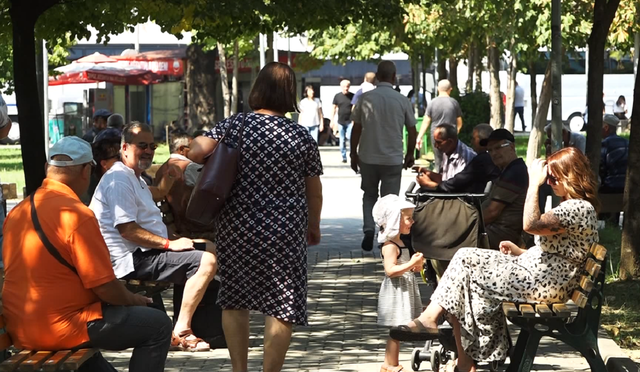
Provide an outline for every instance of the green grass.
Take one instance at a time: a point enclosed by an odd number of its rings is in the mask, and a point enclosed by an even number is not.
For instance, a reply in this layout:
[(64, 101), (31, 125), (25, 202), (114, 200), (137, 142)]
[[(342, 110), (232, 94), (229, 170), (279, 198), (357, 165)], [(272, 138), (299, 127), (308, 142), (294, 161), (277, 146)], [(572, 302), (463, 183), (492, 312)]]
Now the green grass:
[(631, 349), (640, 349), (640, 296), (640, 281), (620, 281), (619, 276), (621, 241), (621, 231), (618, 226), (608, 225), (605, 229), (599, 231), (600, 244), (606, 247), (608, 252), (606, 274), (606, 284), (604, 288), (604, 295), (605, 299), (602, 311), (601, 322), (602, 327), (608, 331), (610, 335), (621, 347)]
[[(25, 185), (25, 182), (23, 170), (23, 165), (20, 148), (8, 148), (4, 146), (0, 146), (0, 181), (3, 183), (16, 183), (18, 194), (22, 195), (22, 190)], [(163, 164), (169, 157), (169, 150), (167, 144), (160, 144), (155, 153), (154, 163)]]
[(4, 146), (0, 146), (0, 179), (2, 183), (16, 183), (18, 193), (22, 194), (22, 189), (25, 185), (23, 170), (23, 166), (20, 149), (6, 148)]

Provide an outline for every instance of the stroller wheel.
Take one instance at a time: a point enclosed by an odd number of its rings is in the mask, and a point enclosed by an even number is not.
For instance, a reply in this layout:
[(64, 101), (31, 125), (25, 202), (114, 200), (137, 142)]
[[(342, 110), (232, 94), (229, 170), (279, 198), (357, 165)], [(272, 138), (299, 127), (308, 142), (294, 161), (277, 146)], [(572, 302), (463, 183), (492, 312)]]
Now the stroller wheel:
[(413, 372), (414, 371), (419, 371), (421, 362), (420, 357), (420, 349), (415, 347), (412, 353), (412, 359), (411, 357), (412, 364), (411, 364)]
[(431, 365), (431, 370), (434, 372), (438, 372), (440, 367), (440, 357), (441, 355), (439, 351), (434, 348), (431, 353), (430, 363)]

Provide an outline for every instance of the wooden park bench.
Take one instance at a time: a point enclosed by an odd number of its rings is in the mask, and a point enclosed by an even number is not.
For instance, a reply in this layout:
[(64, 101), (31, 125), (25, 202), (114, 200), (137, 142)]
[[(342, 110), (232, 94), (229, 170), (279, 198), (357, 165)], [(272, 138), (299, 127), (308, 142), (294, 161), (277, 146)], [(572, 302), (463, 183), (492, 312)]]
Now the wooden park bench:
[(91, 348), (72, 350), (59, 350), (53, 351), (37, 350), (15, 350), (12, 348), (13, 342), (6, 331), (4, 319), (0, 314), (0, 356), (0, 371), (4, 372), (17, 371), (77, 371), (81, 365), (100, 350)]
[(613, 194), (599, 193), (598, 196), (601, 206), (599, 213), (618, 213), (618, 214), (624, 210), (623, 193)]
[(593, 372), (607, 372), (606, 368), (598, 348), (597, 337), (600, 320), (605, 274), (606, 249), (598, 244), (593, 244), (579, 280), (579, 288), (575, 290), (569, 301), (564, 304), (517, 303), (507, 302), (502, 304), (503, 312), (510, 321), (521, 328), (517, 342), (510, 356), (510, 364), (506, 372), (527, 372), (531, 370), (541, 337), (546, 336), (555, 338), (574, 348), (587, 360)]

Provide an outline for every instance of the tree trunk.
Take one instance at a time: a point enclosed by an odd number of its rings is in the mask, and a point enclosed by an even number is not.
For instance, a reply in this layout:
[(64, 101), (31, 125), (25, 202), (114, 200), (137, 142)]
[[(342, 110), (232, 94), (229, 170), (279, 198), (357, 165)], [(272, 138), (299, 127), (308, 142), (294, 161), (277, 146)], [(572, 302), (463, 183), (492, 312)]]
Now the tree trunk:
[[(640, 234), (637, 233), (640, 231), (640, 193), (631, 192), (629, 191), (640, 187), (640, 156), (640, 115), (631, 115), (631, 121), (629, 145), (628, 163), (624, 196), (624, 216), (621, 248), (620, 271), (620, 279), (626, 280), (640, 277)], [(634, 93), (633, 111), (640, 112), (640, 80), (636, 74)]]
[(419, 57), (416, 56), (411, 59), (412, 71), (412, 82), (414, 95), (413, 96), (413, 101), (412, 103), (413, 105), (415, 119), (419, 117), (420, 95), (420, 68)]
[(437, 67), (438, 77), (438, 81), (449, 78), (448, 77), (446, 67), (446, 59), (441, 56), (439, 56)]
[(475, 91), (483, 91), (482, 82), (482, 72), (484, 71), (483, 58), (483, 54), (480, 53), (480, 48), (477, 44), (474, 45), (475, 53), (474, 51), (475, 57), (475, 66), (474, 70), (475, 76)]
[(469, 47), (468, 56), (468, 60), (467, 64), (468, 68), (468, 72), (467, 79), (465, 87), (465, 93), (469, 93), (473, 91), (473, 82), (476, 64), (476, 50), (475, 43), (471, 43)]
[(224, 104), (224, 117), (226, 118), (230, 116), (230, 96), (228, 83), (227, 66), (227, 61), (225, 52), (224, 45), (218, 42), (217, 47), (219, 55), (219, 65), (221, 88), (222, 96)]
[(535, 68), (535, 61), (530, 61), (529, 66), (530, 84), (531, 108), (532, 112), (531, 123), (535, 122), (537, 108), (538, 104), (537, 99), (537, 85), (536, 76), (537, 76)]
[(10, 11), (12, 21), (14, 78), (16, 101), (18, 109), (18, 121), (20, 125), (20, 140), (22, 158), (26, 184), (26, 193), (25, 198), (40, 186), (45, 177), (45, 169), (44, 165), (46, 161), (43, 115), (39, 100), (34, 98), (34, 93), (38, 93), (38, 87), (36, 71), (36, 50), (34, 28), (38, 16), (33, 14), (28, 5), (21, 6), (19, 0), (12, 4)]
[(449, 60), (449, 80), (453, 89), (459, 91), (458, 84), (458, 75), (457, 71), (458, 63), (458, 59), (455, 57), (450, 57)]
[[(546, 126), (548, 113), (552, 94), (551, 75), (551, 63), (549, 60), (545, 73), (540, 95), (539, 106), (536, 112), (531, 129), (527, 151), (527, 163), (530, 164), (533, 160), (541, 157), (540, 150), (545, 135), (544, 128)], [(535, 96), (535, 89), (532, 94), (532, 96)], [(535, 74), (534, 70), (531, 71)]]
[(610, 26), (617, 10), (620, 0), (596, 0), (594, 7), (594, 21), (591, 34), (588, 40), (589, 52), (589, 64), (587, 94), (588, 120), (586, 150), (586, 154), (595, 175), (599, 174), (599, 167), (601, 152), (602, 131), (603, 93), (603, 83), (604, 61), (605, 45)]
[(192, 44), (187, 47), (186, 53), (187, 59), (187, 68), (185, 76), (187, 89), (187, 100), (189, 116), (189, 133), (202, 129), (211, 129), (215, 123), (215, 92), (216, 74), (211, 72), (215, 70), (215, 52), (204, 53), (200, 45), (196, 44)]
[(509, 76), (508, 80), (506, 97), (505, 118), (505, 128), (512, 133), (514, 132), (514, 124), (515, 114), (514, 110), (515, 96), (515, 89), (517, 69), (517, 57), (514, 51), (511, 51), (509, 61)]
[(500, 55), (496, 46), (493, 40), (488, 40), (488, 54), (490, 78), (490, 91), (491, 115), (490, 124), (495, 129), (503, 128), (504, 124), (502, 118), (502, 100), (500, 94), (500, 86), (499, 73), (500, 61), (499, 59)]
[(233, 68), (232, 85), (231, 105), (233, 113), (237, 113), (244, 110), (238, 107), (238, 76), (239, 70), (238, 72), (239, 66), (239, 47), (237, 38), (234, 42)]
[(267, 64), (273, 61), (274, 59), (274, 52), (273, 45), (274, 37), (273, 32), (267, 32), (266, 34), (267, 40), (266, 44), (265, 63)]

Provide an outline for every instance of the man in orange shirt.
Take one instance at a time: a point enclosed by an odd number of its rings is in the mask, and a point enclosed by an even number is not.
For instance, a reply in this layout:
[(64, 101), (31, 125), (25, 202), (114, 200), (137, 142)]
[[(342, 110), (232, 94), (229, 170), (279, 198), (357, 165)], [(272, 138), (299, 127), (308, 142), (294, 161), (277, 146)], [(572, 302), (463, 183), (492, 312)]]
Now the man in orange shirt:
[[(170, 343), (172, 323), (163, 312), (146, 306), (151, 299), (130, 292), (116, 279), (110, 261), (109, 252), (100, 232), (97, 220), (91, 210), (80, 202), (79, 196), (87, 190), (93, 165), (91, 146), (79, 137), (64, 137), (51, 148), (47, 164), (47, 176), (32, 198), (26, 199), (15, 207), (7, 217), (4, 226), (5, 249), (3, 255), (5, 266), (5, 279), (3, 291), (3, 303), (8, 332), (17, 347), (38, 350), (55, 350), (75, 348), (79, 346), (116, 350), (135, 348), (129, 366), (129, 371), (163, 371)], [(99, 353), (83, 365), (80, 371), (116, 371)], [(41, 238), (42, 233), (50, 243), (48, 249)], [(39, 224), (41, 228), (40, 236), (35, 226)], [(38, 219), (32, 217), (34, 209)]]

